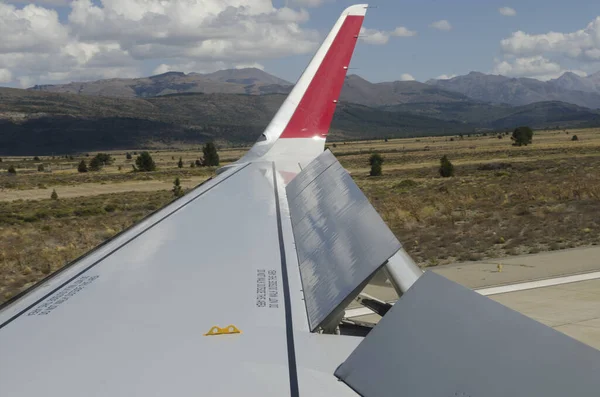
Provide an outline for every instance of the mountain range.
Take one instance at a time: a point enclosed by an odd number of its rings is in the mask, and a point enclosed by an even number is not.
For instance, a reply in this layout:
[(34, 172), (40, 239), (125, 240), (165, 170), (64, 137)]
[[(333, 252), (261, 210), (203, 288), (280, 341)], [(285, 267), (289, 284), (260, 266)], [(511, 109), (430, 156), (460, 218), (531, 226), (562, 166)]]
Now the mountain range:
[[(593, 109), (600, 109), (600, 72), (584, 77), (568, 71), (558, 78), (546, 82), (529, 78), (514, 78), (498, 75), (490, 75), (477, 72), (473, 72), (446, 80), (430, 80), (425, 83), (414, 81), (401, 81), (372, 83), (356, 75), (348, 75), (339, 100), (373, 107), (390, 106), (409, 103), (436, 103), (483, 102), (516, 106), (548, 101), (559, 101)], [(255, 68), (223, 70), (210, 74), (171, 72), (145, 78), (127, 79), (113, 79), (58, 85), (39, 85), (29, 90), (59, 93), (127, 98), (145, 98), (180, 93), (217, 93), (259, 95), (288, 93), (292, 87), (291, 83)]]
[(571, 72), (565, 73), (558, 78), (546, 82), (530, 78), (511, 78), (500, 75), (489, 75), (477, 72), (472, 72), (467, 75), (459, 76), (446, 80), (430, 80), (426, 82), (431, 86), (463, 94), (472, 99), (492, 103), (499, 103), (513, 105), (524, 105), (544, 101), (560, 101), (595, 109), (600, 108), (600, 72), (584, 77), (579, 76)]
[[(238, 69), (206, 74), (171, 72), (146, 78), (101, 80), (95, 82), (37, 86), (27, 90), (0, 88), (0, 155), (65, 153), (98, 150), (172, 146), (179, 143), (192, 144), (213, 140), (223, 143), (252, 143), (263, 130), (293, 86), (288, 82), (257, 69)], [(534, 128), (596, 126), (600, 123), (600, 93), (596, 92), (599, 74), (584, 78), (571, 74), (546, 82), (471, 73), (448, 80), (436, 80), (427, 82), (407, 81), (372, 83), (356, 75), (350, 75), (346, 79), (332, 125), (331, 139), (363, 139), (438, 135), (509, 130), (521, 125), (528, 125)]]

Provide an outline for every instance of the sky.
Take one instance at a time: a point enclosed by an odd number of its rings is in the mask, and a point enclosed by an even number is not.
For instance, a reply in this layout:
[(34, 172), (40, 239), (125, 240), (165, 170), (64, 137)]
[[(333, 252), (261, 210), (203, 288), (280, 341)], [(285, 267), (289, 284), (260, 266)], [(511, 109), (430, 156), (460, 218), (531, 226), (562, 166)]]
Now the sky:
[[(140, 77), (172, 71), (205, 73), (228, 68), (256, 67), (292, 82), (296, 80), (343, 9), (356, 2), (342, 0), (0, 0), (0, 86), (25, 88), (38, 84), (53, 84), (123, 77)], [(584, 76), (600, 70), (600, 0), (572, 0), (568, 2), (553, 0), (378, 0), (371, 2), (350, 71), (374, 82), (416, 79), (423, 82), (432, 78), (448, 78), (473, 71), (548, 80), (568, 71)]]

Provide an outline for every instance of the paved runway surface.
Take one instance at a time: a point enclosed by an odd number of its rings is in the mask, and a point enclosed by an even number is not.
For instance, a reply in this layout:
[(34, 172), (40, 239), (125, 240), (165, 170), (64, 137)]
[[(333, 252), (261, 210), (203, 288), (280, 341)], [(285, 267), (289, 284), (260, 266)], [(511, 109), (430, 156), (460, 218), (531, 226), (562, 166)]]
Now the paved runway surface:
[[(491, 293), (490, 298), (538, 321), (556, 329), (595, 348), (600, 349), (600, 247), (590, 247), (500, 259), (496, 260), (456, 264), (438, 268), (430, 269), (454, 281), (473, 289)], [(397, 299), (393, 290), (385, 287), (367, 286), (366, 293), (390, 302)], [(355, 318), (364, 321), (377, 321), (379, 316), (371, 314)], [(498, 293), (514, 289), (522, 289), (515, 292)], [(575, 278), (569, 278), (573, 275), (581, 275)], [(498, 264), (502, 265), (499, 272)], [(583, 279), (584, 281), (570, 282)]]

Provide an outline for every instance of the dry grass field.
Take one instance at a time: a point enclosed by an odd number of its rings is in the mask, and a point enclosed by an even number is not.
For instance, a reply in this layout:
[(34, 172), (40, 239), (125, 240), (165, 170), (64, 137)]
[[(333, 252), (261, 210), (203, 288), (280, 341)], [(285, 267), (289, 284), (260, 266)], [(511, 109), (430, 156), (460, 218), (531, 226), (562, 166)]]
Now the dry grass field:
[[(347, 169), (409, 252), (421, 266), (436, 266), (450, 263), (598, 244), (600, 233), (600, 130), (536, 131), (532, 146), (512, 147), (509, 136), (440, 137), (360, 142), (332, 142), (327, 145)], [(0, 164), (0, 303), (174, 199), (170, 189), (175, 178), (179, 176), (186, 191), (212, 175), (215, 169), (189, 166), (202, 154), (198, 148), (188, 148), (177, 151), (151, 151), (158, 170), (150, 173), (131, 172), (137, 150), (132, 149), (133, 160), (126, 160), (126, 151), (110, 152), (116, 161), (99, 172), (77, 173), (77, 165), (81, 159), (91, 159), (94, 153), (73, 157), (41, 157), (39, 161), (21, 157), (5, 157)], [(383, 176), (370, 178), (368, 159), (372, 152), (379, 152), (384, 157)], [(447, 155), (455, 167), (455, 177), (443, 178), (438, 173), (440, 157)], [(239, 158), (246, 149), (224, 149), (219, 152), (223, 164)], [(17, 175), (8, 175), (7, 170), (10, 165), (16, 166)], [(180, 156), (185, 164), (181, 169), (176, 166)], [(49, 198), (54, 189), (59, 200)], [(44, 164), (45, 171), (38, 172), (38, 164)], [(571, 140), (575, 133), (578, 141)]]

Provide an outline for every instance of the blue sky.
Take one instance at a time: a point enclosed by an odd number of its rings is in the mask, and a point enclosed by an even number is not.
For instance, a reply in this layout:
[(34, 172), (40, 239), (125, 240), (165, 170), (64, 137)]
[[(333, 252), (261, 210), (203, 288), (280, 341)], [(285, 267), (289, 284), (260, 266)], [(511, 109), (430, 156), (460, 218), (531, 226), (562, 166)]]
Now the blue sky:
[[(56, 83), (118, 77), (140, 77), (171, 70), (206, 72), (233, 67), (256, 66), (290, 81), (295, 81), (342, 10), (355, 2), (344, 0), (174, 0), (167, 2), (156, 0), (0, 0), (0, 38), (0, 85), (22, 87), (35, 84)], [(379, 0), (371, 3), (364, 25), (367, 29), (355, 52), (351, 71), (373, 82), (414, 79), (421, 81), (439, 77), (465, 74), (471, 71), (548, 79), (569, 71), (584, 75), (600, 71), (600, 1), (576, 0), (569, 2), (550, 0), (501, 1), (491, 0), (402, 0)], [(389, 34), (399, 27), (412, 34), (402, 37)]]
[[(519, 0), (514, 2), (482, 0), (460, 0), (456, 1), (426, 0), (405, 0), (401, 1), (382, 0), (369, 3), (379, 8), (369, 9), (364, 25), (370, 29), (391, 30), (400, 25), (418, 32), (415, 37), (392, 37), (386, 45), (369, 45), (362, 42), (357, 48), (352, 66), (356, 68), (355, 72), (372, 82), (399, 80), (402, 74), (407, 73), (422, 81), (442, 75), (461, 75), (473, 71), (488, 73), (494, 70), (494, 59), (502, 59), (500, 41), (518, 30), (533, 34), (543, 34), (550, 31), (563, 32), (572, 32), (585, 28), (595, 17), (600, 16), (600, 1)], [(334, 3), (327, 3), (320, 8), (311, 10), (311, 19), (308, 24), (325, 33), (343, 6), (354, 3), (350, 1), (339, 1)], [(298, 57), (265, 62), (266, 67), (282, 77), (291, 79), (299, 74), (308, 57)], [(453, 28), (449, 31), (441, 31), (428, 27), (432, 22), (447, 19)], [(498, 10), (502, 7), (512, 7), (517, 13), (514, 17), (502, 16)], [(600, 71), (600, 64), (591, 64), (588, 72)]]

